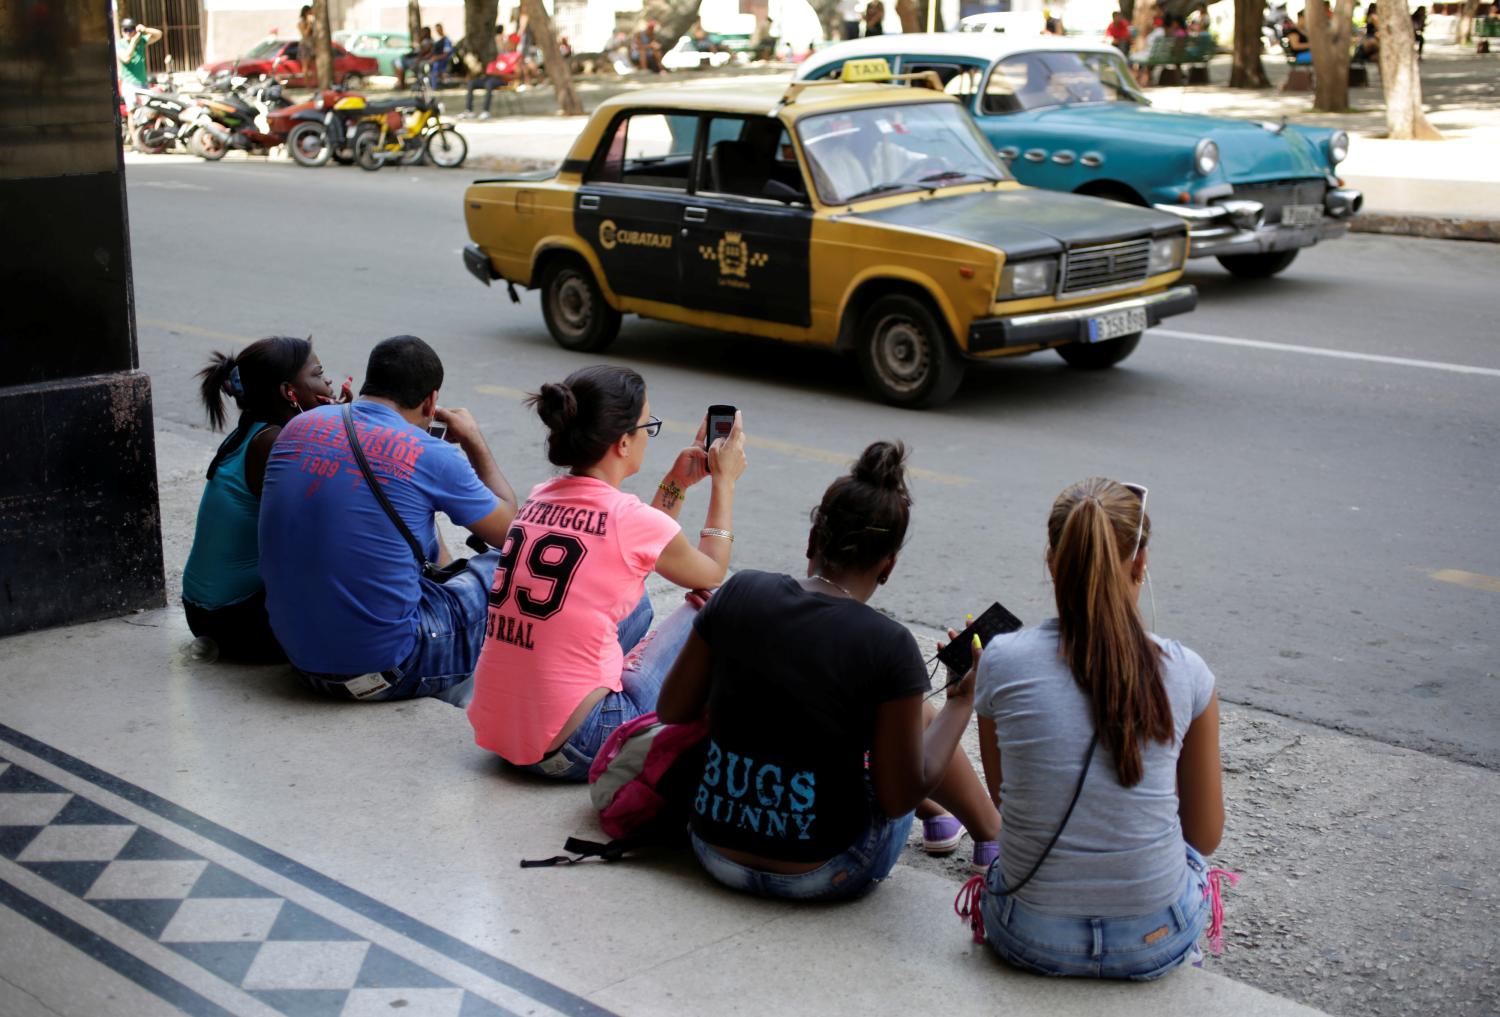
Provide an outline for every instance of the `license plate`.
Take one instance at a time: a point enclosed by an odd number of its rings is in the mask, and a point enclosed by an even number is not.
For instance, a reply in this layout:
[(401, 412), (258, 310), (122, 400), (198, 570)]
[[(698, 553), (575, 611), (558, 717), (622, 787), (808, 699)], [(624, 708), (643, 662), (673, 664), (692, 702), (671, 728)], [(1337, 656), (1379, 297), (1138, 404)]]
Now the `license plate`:
[(1145, 308), (1131, 308), (1091, 318), (1088, 323), (1088, 342), (1100, 342), (1144, 331), (1148, 324)]
[(1324, 212), (1323, 205), (1301, 205), (1293, 204), (1282, 207), (1281, 224), (1289, 226), (1310, 226), (1319, 224), (1323, 218)]

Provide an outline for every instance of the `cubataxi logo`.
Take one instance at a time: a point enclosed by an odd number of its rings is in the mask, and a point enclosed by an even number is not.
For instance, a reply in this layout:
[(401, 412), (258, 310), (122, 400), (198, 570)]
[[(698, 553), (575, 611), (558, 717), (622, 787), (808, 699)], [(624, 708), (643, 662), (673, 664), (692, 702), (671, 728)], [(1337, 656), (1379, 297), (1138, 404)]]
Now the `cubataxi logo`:
[(716, 246), (700, 245), (699, 252), (702, 259), (717, 261), (720, 271), (719, 284), (744, 289), (751, 287), (747, 277), (750, 268), (759, 268), (767, 263), (769, 255), (763, 252), (752, 252), (742, 233), (737, 231), (728, 231), (721, 238)]
[(673, 239), (670, 234), (654, 233), (618, 228), (613, 220), (603, 220), (599, 230), (599, 243), (604, 250), (613, 250), (620, 245), (660, 248), (671, 248)]

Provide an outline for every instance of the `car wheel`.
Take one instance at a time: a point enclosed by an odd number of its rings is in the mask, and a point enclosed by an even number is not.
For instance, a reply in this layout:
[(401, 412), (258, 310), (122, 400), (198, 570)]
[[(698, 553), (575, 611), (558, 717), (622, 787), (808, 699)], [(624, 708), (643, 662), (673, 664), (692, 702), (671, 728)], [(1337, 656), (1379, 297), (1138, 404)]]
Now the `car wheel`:
[(378, 171), (384, 163), (384, 154), (381, 150), (379, 129), (367, 126), (357, 131), (352, 144), (354, 160), (360, 168), (369, 171)]
[(1057, 352), (1069, 366), (1083, 370), (1100, 370), (1114, 366), (1130, 355), (1139, 344), (1141, 333), (1136, 333), (1094, 343), (1070, 343), (1056, 348)]
[(555, 341), (565, 349), (580, 352), (599, 352), (609, 346), (617, 336), (621, 322), (621, 314), (610, 307), (587, 265), (573, 255), (552, 260), (545, 269), (542, 284), (543, 319)]
[(286, 145), (293, 160), (303, 167), (316, 168), (326, 165), (331, 155), (325, 128), (320, 123), (306, 122), (295, 125), (287, 136)]
[(206, 129), (199, 129), (192, 134), (189, 146), (193, 153), (207, 161), (217, 161), (222, 159), (227, 151), (227, 143), (216, 136), (210, 131)]
[(1237, 277), (1259, 279), (1268, 278), (1282, 271), (1292, 264), (1299, 252), (1294, 249), (1287, 251), (1248, 255), (1221, 256), (1217, 259), (1224, 268)]
[(965, 367), (947, 335), (947, 330), (924, 302), (905, 295), (889, 295), (876, 300), (861, 317), (856, 337), (859, 365), (866, 384), (881, 399), (894, 405), (915, 408), (928, 407), (947, 401), (956, 392), (963, 378)]
[(465, 161), (467, 154), (467, 143), (463, 136), (451, 125), (443, 125), (426, 136), (425, 143), (426, 157), (430, 163), (441, 168), (457, 168)]
[(343, 88), (347, 91), (357, 91), (364, 87), (365, 81), (363, 76), (356, 72), (352, 72), (344, 76), (343, 83)]

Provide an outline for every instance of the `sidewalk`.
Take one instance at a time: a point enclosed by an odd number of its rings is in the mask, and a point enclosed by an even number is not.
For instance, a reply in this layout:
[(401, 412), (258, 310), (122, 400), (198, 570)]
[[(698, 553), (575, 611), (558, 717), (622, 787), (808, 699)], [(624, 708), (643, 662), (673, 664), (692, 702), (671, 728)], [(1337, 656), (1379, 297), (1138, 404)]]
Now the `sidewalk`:
[[(1279, 120), (1341, 128), (1351, 133), (1351, 155), (1338, 171), (1348, 184), (1365, 192), (1365, 209), (1353, 226), (1360, 231), (1500, 241), (1500, 58), (1432, 45), (1423, 66), (1424, 97), (1431, 121), (1449, 139), (1442, 142), (1409, 142), (1384, 140), (1383, 101), (1377, 72), (1371, 72), (1372, 86), (1351, 90), (1351, 112), (1336, 115), (1311, 112), (1311, 94), (1279, 92), (1288, 70), (1280, 59), (1267, 57), (1265, 64), (1274, 88), (1260, 91), (1234, 90), (1222, 85), (1152, 88), (1147, 91), (1154, 104), (1165, 109), (1219, 116)], [(585, 119), (557, 116), (550, 89), (544, 88), (496, 98), (495, 119), (459, 121), (470, 146), (469, 165), (501, 171), (548, 167), (563, 160)], [(770, 69), (710, 76), (686, 74), (581, 83), (580, 94), (587, 109), (621, 91), (691, 82), (699, 87), (732, 88), (744, 73), (789, 79), (790, 71)], [(1228, 81), (1230, 57), (1219, 56), (1209, 69), (1214, 82)], [(464, 94), (450, 91), (444, 98), (450, 115), (462, 110)]]
[[(500, 1012), (651, 1015), (855, 1015), (922, 1012), (1140, 1017), (1309, 1017), (1320, 1011), (1389, 1017), (1412, 1012), (1491, 1013), (1496, 996), (1493, 909), (1500, 890), (1489, 847), (1500, 837), (1500, 813), (1473, 805), (1496, 800), (1499, 775), (1225, 704), (1223, 736), (1228, 827), (1215, 862), (1245, 876), (1227, 896), (1227, 953), (1150, 985), (1105, 985), (1037, 978), (1007, 968), (970, 941), (950, 905), (965, 876), (958, 861), (907, 851), (889, 883), (853, 905), (799, 908), (732, 895), (707, 881), (685, 855), (523, 871), (518, 859), (554, 855), (568, 835), (599, 835), (584, 792), (519, 778), (475, 748), (462, 714), (434, 700), (364, 707), (312, 699), (285, 670), (195, 662), (177, 601), (205, 464), (218, 436), (158, 420), (157, 449), (170, 608), (0, 642), (8, 694), (0, 741), (0, 892), (24, 882), (30, 910), (0, 908), (0, 1012), (12, 1017), (207, 1012), (127, 974), (120, 950), (234, 1013), (351, 1015), (392, 1012), (493, 1017)], [(662, 584), (650, 588), (660, 615), (679, 599)], [(63, 914), (67, 921), (37, 929), (39, 907)]]

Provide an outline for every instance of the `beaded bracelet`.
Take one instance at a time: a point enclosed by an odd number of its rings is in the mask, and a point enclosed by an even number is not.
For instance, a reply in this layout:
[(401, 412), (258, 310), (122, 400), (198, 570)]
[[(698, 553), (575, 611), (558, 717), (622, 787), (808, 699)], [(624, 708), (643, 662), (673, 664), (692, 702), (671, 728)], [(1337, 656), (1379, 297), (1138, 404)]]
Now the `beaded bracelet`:
[(681, 500), (685, 498), (685, 490), (674, 483), (664, 481), (658, 485), (658, 490), (666, 494), (671, 498)]
[(728, 530), (716, 528), (704, 528), (700, 530), (700, 537), (718, 537), (725, 538), (732, 542), (735, 540), (733, 532)]

